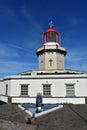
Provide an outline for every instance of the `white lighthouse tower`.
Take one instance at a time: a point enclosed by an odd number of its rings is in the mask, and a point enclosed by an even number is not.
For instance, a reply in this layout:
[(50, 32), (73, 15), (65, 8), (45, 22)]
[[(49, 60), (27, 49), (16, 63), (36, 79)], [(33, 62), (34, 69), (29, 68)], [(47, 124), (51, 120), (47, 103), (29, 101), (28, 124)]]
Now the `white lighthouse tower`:
[(39, 50), (38, 48), (36, 53), (38, 56), (39, 60), (38, 65), (39, 63), (39, 70), (57, 70), (55, 69), (59, 70), (64, 69), (64, 56), (66, 55), (66, 51), (65, 48), (60, 46), (60, 38), (59, 31), (58, 33), (55, 29), (54, 30), (52, 25), (51, 23), (49, 29), (44, 32), (43, 35), (42, 43), (42, 47), (39, 48)]

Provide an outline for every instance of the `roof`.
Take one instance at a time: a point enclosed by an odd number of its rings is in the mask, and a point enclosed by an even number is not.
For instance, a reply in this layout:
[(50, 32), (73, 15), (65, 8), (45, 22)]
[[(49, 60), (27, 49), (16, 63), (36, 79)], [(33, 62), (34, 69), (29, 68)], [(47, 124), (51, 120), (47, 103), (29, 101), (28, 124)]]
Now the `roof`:
[(44, 32), (44, 34), (48, 33), (49, 32), (53, 32), (57, 34), (59, 33), (54, 29), (52, 29), (54, 28), (50, 25), (49, 29)]
[(86, 73), (82, 71), (68, 70), (34, 70), (32, 71), (28, 71), (19, 73), (19, 75), (62, 75), (69, 74), (67, 75), (71, 74), (75, 74), (73, 75), (78, 74), (84, 74)]

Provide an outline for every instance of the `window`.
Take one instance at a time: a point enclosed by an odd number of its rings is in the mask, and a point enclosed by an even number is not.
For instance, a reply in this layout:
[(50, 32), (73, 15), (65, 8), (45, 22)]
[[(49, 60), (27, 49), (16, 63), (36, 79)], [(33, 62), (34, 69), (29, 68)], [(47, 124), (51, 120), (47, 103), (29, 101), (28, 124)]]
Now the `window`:
[(58, 42), (58, 35), (54, 32), (50, 32), (46, 33), (46, 36), (44, 37), (44, 41), (47, 42)]
[(28, 96), (28, 85), (21, 85), (21, 96)]
[(75, 96), (75, 93), (74, 84), (66, 84), (66, 96), (73, 97), (71, 96)]
[(51, 85), (43, 85), (43, 95), (46, 96), (51, 96)]

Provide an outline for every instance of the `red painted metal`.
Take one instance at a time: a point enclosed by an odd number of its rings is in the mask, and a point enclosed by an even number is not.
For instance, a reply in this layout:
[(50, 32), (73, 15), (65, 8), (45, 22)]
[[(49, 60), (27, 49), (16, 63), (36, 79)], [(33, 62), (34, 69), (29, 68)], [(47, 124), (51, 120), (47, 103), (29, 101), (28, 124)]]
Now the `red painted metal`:
[(58, 35), (57, 31), (54, 29), (53, 28), (51, 25), (50, 28), (43, 33), (45, 34), (51, 32), (53, 32), (57, 34)]

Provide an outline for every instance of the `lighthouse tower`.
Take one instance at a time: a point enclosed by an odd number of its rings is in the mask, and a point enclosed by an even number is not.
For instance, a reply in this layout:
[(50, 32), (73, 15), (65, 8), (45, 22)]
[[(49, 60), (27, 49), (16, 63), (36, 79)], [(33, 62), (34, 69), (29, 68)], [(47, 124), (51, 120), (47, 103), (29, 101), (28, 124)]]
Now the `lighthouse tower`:
[(48, 30), (47, 30), (43, 33), (42, 42), (42, 47), (38, 48), (36, 52), (37, 55), (39, 60), (38, 62), (39, 66), (39, 70), (51, 70), (60, 69), (64, 69), (64, 56), (66, 55), (66, 51), (64, 47), (61, 47), (60, 42), (60, 38), (59, 31), (58, 33), (55, 29), (54, 30), (52, 25), (51, 23)]

